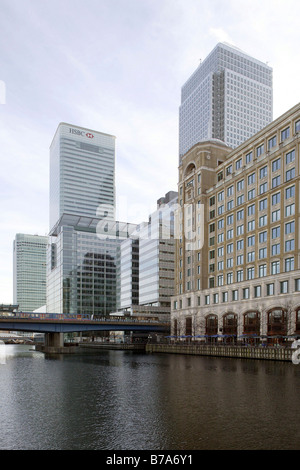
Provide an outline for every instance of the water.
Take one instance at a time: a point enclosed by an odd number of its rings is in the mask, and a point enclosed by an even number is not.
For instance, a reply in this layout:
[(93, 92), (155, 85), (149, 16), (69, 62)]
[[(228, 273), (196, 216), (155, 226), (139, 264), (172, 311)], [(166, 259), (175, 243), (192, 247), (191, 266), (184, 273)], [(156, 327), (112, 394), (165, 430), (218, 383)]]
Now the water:
[(105, 351), (90, 355), (63, 355), (49, 358), (28, 346), (0, 345), (0, 450), (15, 450), (128, 450), (153, 450), (256, 449), (300, 449), (300, 365), (276, 362), (158, 354), (150, 355), (121, 351)]

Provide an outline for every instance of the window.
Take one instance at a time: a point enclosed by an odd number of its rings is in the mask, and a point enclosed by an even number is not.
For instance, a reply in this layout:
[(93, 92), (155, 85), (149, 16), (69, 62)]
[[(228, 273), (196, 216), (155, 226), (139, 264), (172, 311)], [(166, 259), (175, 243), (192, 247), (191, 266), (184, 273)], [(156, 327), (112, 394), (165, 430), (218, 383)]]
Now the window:
[(272, 163), (272, 171), (275, 172), (273, 171), (278, 171), (281, 167), (281, 159), (279, 158), (275, 160)]
[(227, 229), (227, 239), (229, 239), (233, 238), (233, 229), (229, 229), (228, 231)]
[(248, 231), (256, 230), (255, 229), (255, 220), (251, 220), (253, 221), (249, 221), (248, 224)]
[(234, 203), (234, 202), (235, 201), (231, 200), (227, 202), (227, 210), (229, 210), (233, 209)]
[(263, 243), (267, 241), (267, 231), (263, 231), (265, 232), (260, 232), (259, 235), (259, 243)]
[(264, 152), (264, 144), (261, 144), (258, 148), (257, 146), (256, 153), (257, 157), (261, 156)]
[(259, 188), (259, 194), (262, 194), (266, 192), (267, 190), (267, 182), (266, 182), (262, 184), (261, 184)]
[(280, 209), (277, 210), (272, 212), (272, 222), (275, 222), (280, 220)]
[(219, 302), (219, 298), (218, 293), (214, 293), (216, 294), (213, 294), (213, 303), (216, 304)]
[(228, 258), (226, 262), (226, 266), (228, 270), (228, 268), (233, 268), (233, 258)]
[(292, 222), (286, 223), (285, 226), (285, 234), (289, 234), (294, 232), (295, 230), (295, 223), (293, 220)]
[(209, 201), (209, 205), (211, 206), (215, 204), (215, 196), (214, 196), (212, 197), (211, 197)]
[(287, 165), (295, 160), (295, 150), (292, 150), (292, 151), (286, 154), (286, 163)]
[(289, 240), (288, 239), (285, 243), (285, 252), (294, 251), (295, 247), (295, 240), (293, 239)]
[[(296, 279), (295, 280), (295, 291), (300, 291), (300, 278)], [(299, 122), (300, 124), (300, 121)]]
[(238, 299), (238, 290), (233, 290), (232, 293), (232, 299), (233, 301), (237, 301)]
[(242, 265), (244, 261), (244, 259), (243, 255), (238, 255), (237, 258), (237, 265)]
[(244, 240), (242, 239), (243, 240), (238, 240), (237, 243), (237, 250), (242, 250), (244, 247)]
[(262, 211), (266, 209), (267, 209), (267, 198), (264, 199), (260, 201), (259, 202), (259, 210)]
[(266, 264), (262, 265), (260, 265), (259, 268), (259, 277), (265, 277), (266, 275)]
[(254, 267), (250, 267), (252, 268), (248, 268), (247, 271), (247, 279), (249, 280), (254, 279)]
[(295, 186), (294, 185), (287, 188), (286, 189), (286, 195), (285, 193), (286, 199), (296, 196), (295, 195)]
[(249, 175), (248, 178), (248, 185), (254, 184), (255, 182), (255, 173), (253, 173)]
[(248, 191), (248, 200), (250, 200), (254, 198), (255, 198), (255, 189), (251, 189), (253, 190)]
[(278, 261), (276, 261), (271, 263), (271, 273), (272, 275), (277, 274), (281, 273), (280, 272), (280, 262)]
[(218, 202), (220, 202), (224, 200), (224, 191), (222, 191), (218, 193)]
[(240, 209), (242, 210), (237, 211), (237, 221), (242, 220), (244, 217), (244, 209)]
[(242, 166), (242, 158), (240, 158), (240, 159), (236, 161), (236, 170), (240, 169)]
[(243, 299), (249, 299), (250, 293), (249, 288), (244, 288), (243, 291)]
[(223, 302), (227, 302), (228, 300), (228, 292), (223, 292), (222, 295), (222, 300)]
[(237, 227), (237, 236), (244, 234), (244, 226), (243, 224), (238, 226)]
[(277, 193), (272, 195), (272, 205), (276, 205), (276, 204), (280, 203), (280, 192)]
[(240, 191), (244, 189), (244, 180), (241, 180), (237, 182), (237, 191)]
[(261, 297), (261, 286), (255, 286), (254, 289), (254, 296), (255, 298), (260, 297)]
[(229, 225), (233, 224), (234, 218), (233, 219), (233, 214), (231, 214), (227, 216), (227, 225)]
[(259, 227), (265, 226), (267, 223), (267, 215), (264, 215), (260, 217), (259, 220)]
[(227, 254), (233, 253), (233, 243), (231, 243), (227, 245)]
[(274, 295), (274, 283), (269, 283), (271, 284), (267, 284), (267, 296)]
[(237, 197), (237, 205), (240, 205), (244, 203), (244, 195), (241, 195)]
[(272, 228), (272, 239), (274, 239), (278, 237), (280, 237), (280, 226)]
[(233, 282), (233, 273), (228, 273), (227, 276), (227, 284), (232, 284)]
[(276, 146), (277, 141), (277, 137), (275, 134), (275, 136), (268, 140), (268, 150), (269, 150), (275, 146)]
[(293, 168), (287, 171), (286, 172), (286, 181), (288, 181), (295, 177), (295, 168)]
[(220, 219), (218, 222), (218, 228), (219, 230), (224, 228), (224, 219)]
[(290, 128), (289, 127), (285, 128), (285, 129), (281, 131), (281, 141), (284, 141), (286, 139), (290, 136)]
[(255, 236), (253, 235), (249, 237), (248, 236), (247, 243), (248, 247), (250, 246), (254, 246), (255, 244)]
[(231, 173), (232, 175), (232, 165), (231, 165), (227, 167), (226, 170), (226, 176), (230, 175)]
[(298, 120), (295, 124), (295, 132), (299, 132), (300, 130), (300, 120)]
[(223, 247), (219, 247), (218, 250), (218, 257), (220, 257), (224, 256), (224, 247), (222, 246)]
[(267, 257), (267, 248), (263, 248), (259, 249), (259, 259), (263, 259)]
[(250, 262), (254, 262), (255, 260), (255, 253), (253, 250), (252, 252), (248, 252), (247, 255), (247, 261)]
[[(250, 163), (252, 160), (253, 156), (252, 151), (248, 153), (245, 158), (246, 164)], [(299, 126), (299, 131), (300, 129), (300, 125)], [(300, 123), (300, 121), (298, 122)]]
[(205, 295), (205, 305), (209, 305), (210, 303), (210, 296), (209, 295)]
[(243, 270), (238, 270), (237, 273), (237, 282), (242, 282), (243, 280)]
[(260, 179), (262, 179), (266, 177), (267, 177), (267, 166), (265, 166), (261, 168), (259, 174), (260, 172)]
[(285, 259), (285, 272), (293, 271), (294, 269), (294, 258), (293, 257)]
[(280, 255), (280, 243), (272, 245), (272, 256)]
[(287, 206), (286, 205), (285, 211), (285, 215), (288, 217), (295, 214), (295, 204), (293, 204), (295, 203), (291, 204)]
[(281, 181), (280, 175), (277, 176), (273, 178), (272, 179), (272, 188), (274, 188), (280, 185)]
[(254, 215), (255, 213), (255, 204), (252, 204), (248, 206), (248, 216)]
[(229, 197), (233, 195), (234, 189), (232, 184), (231, 186), (227, 188), (227, 196)]
[(283, 281), (281, 282), (280, 283), (280, 293), (288, 293), (288, 281)]
[(218, 182), (222, 180), (223, 178), (223, 172), (219, 172), (217, 176), (217, 178)]

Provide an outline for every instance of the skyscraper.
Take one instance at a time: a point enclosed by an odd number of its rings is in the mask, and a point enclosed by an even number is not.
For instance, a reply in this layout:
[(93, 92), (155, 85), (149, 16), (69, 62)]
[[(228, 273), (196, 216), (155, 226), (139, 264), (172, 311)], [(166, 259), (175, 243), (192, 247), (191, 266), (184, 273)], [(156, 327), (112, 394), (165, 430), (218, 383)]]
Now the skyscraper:
[(113, 219), (115, 207), (115, 189), (114, 185), (115, 169), (115, 137), (113, 136), (65, 123), (60, 123), (58, 127), (50, 147), (50, 228), (51, 230), (63, 214), (76, 215), (95, 217), (100, 205), (106, 217)]
[(128, 238), (135, 227), (130, 224), (122, 223), (114, 220), (115, 204), (115, 137), (113, 136), (65, 123), (60, 123), (50, 147), (50, 229), (47, 259), (47, 311), (58, 313), (85, 313), (102, 316), (116, 310), (117, 286), (117, 257), (121, 240)]
[(182, 87), (181, 94), (181, 103), (179, 111), (179, 152), (180, 158), (198, 142), (213, 139), (220, 139), (233, 149), (255, 134), (272, 121), (273, 110), (272, 101), (272, 68), (256, 59), (249, 56), (240, 50), (227, 44), (219, 43), (195, 71)]
[(46, 305), (46, 254), (48, 237), (44, 236), (21, 234), (16, 234), (13, 246), (13, 292), (14, 304), (18, 304), (21, 311), (29, 312)]

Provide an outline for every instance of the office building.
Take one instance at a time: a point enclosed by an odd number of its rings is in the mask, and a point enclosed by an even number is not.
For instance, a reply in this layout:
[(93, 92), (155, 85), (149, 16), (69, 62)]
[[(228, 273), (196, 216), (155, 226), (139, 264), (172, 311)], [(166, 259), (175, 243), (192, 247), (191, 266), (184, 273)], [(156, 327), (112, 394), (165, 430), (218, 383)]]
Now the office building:
[(65, 123), (60, 123), (55, 134), (50, 147), (50, 231), (63, 214), (77, 215), (92, 217), (105, 217), (113, 219), (115, 210), (115, 137), (113, 136)]
[(46, 304), (46, 256), (48, 237), (28, 234), (16, 234), (13, 246), (13, 303), (19, 305), (19, 311), (30, 312)]
[(182, 87), (181, 92), (181, 104), (179, 110), (179, 152), (180, 158), (198, 142), (214, 139), (219, 139), (234, 149), (259, 131), (272, 121), (272, 68), (265, 64), (249, 56), (235, 47), (219, 43), (202, 63), (198, 67)]
[(103, 219), (64, 215), (50, 233), (50, 240), (47, 257), (47, 311), (56, 313), (87, 314), (98, 316), (107, 315), (117, 309), (117, 269), (118, 251), (122, 240), (127, 239), (135, 228), (132, 224), (110, 221), (103, 223)]
[(180, 210), (176, 216), (177, 223), (175, 288), (176, 294), (172, 299), (172, 333), (177, 334), (207, 335), (233, 334), (238, 337), (244, 334), (266, 335), (272, 338), (300, 333), (299, 197), (300, 104), (298, 104), (234, 150), (217, 141), (209, 141), (196, 144), (183, 156), (179, 171), (179, 202)]
[(174, 257), (175, 251), (174, 228), (174, 213), (176, 209), (178, 192), (171, 191), (157, 201), (157, 210), (149, 216), (148, 222), (144, 222), (137, 226), (130, 239), (126, 240), (121, 244), (120, 269), (120, 302), (118, 306), (120, 309), (127, 310), (134, 314), (155, 315), (162, 319), (170, 319), (170, 300), (174, 292)]

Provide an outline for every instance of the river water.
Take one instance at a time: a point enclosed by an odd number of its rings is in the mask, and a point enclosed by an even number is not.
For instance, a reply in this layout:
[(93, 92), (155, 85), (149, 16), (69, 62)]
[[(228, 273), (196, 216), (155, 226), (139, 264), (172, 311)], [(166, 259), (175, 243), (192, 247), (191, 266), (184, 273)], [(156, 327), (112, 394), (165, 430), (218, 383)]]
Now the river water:
[(0, 345), (0, 450), (183, 450), (254, 449), (300, 449), (300, 366), (291, 363), (163, 354), (143, 354), (124, 351), (101, 351), (96, 354), (48, 356), (33, 350), (31, 346)]

